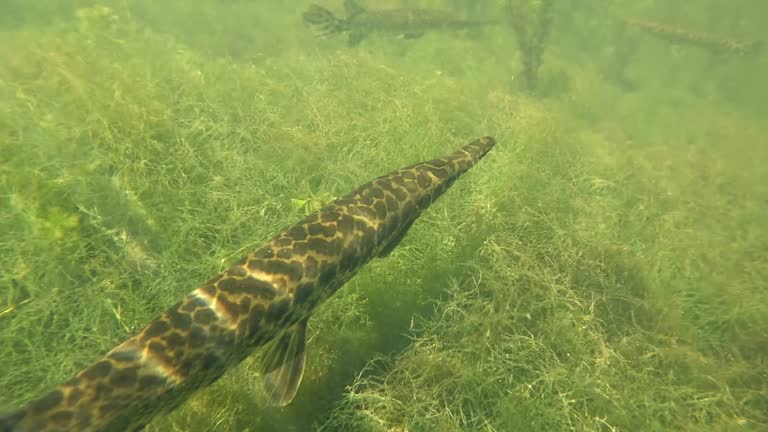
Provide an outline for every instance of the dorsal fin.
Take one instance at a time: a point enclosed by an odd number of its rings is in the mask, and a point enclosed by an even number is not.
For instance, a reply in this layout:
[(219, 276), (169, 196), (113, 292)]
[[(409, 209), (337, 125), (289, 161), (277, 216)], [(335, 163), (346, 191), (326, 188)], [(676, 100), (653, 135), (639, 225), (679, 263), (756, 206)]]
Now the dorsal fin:
[(344, 5), (345, 9), (347, 13), (347, 20), (365, 12), (365, 10), (360, 6), (359, 6), (355, 0), (345, 0)]

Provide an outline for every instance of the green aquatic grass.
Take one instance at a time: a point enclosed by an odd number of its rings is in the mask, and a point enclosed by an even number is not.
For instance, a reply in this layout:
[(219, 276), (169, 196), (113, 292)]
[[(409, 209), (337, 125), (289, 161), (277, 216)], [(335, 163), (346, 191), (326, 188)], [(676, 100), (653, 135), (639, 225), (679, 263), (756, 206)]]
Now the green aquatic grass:
[[(478, 36), (427, 35), (420, 41), (369, 40), (360, 49), (346, 50), (340, 40), (317, 41), (301, 29), (296, 10), (288, 8), (266, 19), (258, 5), (194, 6), (184, 2), (122, 4), (78, 9), (84, 2), (71, 2), (71, 14), (6, 31), (0, 45), (0, 391), (0, 409), (9, 409), (46, 391), (134, 333), (182, 295), (315, 206), (395, 168), (448, 152), (481, 134), (498, 138), (498, 147), (426, 213), (390, 257), (372, 262), (311, 320), (307, 375), (295, 402), (285, 409), (269, 408), (260, 386), (254, 357), (170, 415), (154, 421), (150, 431), (320, 430), (324, 431), (579, 430), (760, 430), (768, 426), (766, 251), (766, 127), (755, 120), (760, 114), (740, 107), (738, 97), (704, 80), (682, 88), (642, 77), (655, 72), (646, 51), (628, 69), (640, 89), (628, 93), (600, 76), (602, 65), (577, 63), (557, 35), (544, 57), (541, 100), (514, 92), (517, 55), (504, 28)], [(726, 65), (713, 72), (720, 77), (745, 76)], [(209, 33), (194, 32), (205, 22), (216, 22)], [(688, 92), (689, 88), (708, 88), (704, 98)]]
[[(764, 368), (754, 361), (765, 357), (765, 295), (751, 280), (766, 278), (762, 262), (746, 259), (761, 241), (754, 237), (734, 243), (738, 231), (760, 232), (753, 204), (723, 206), (718, 192), (697, 182), (686, 187), (692, 194), (682, 202), (667, 189), (714, 162), (709, 155), (676, 155), (665, 147), (662, 159), (678, 161), (673, 175), (652, 148), (620, 155), (611, 150), (610, 164), (606, 164), (600, 138), (590, 137), (594, 152), (589, 160), (574, 153), (562, 158), (533, 153), (534, 158), (498, 156), (492, 177), (509, 178), (522, 191), (533, 191), (535, 199), (523, 192), (492, 212), (494, 231), (479, 250), (468, 275), (451, 283), (451, 298), (441, 302), (434, 317), (424, 322), (413, 345), (395, 359), (387, 358), (362, 374), (323, 430), (376, 431), (559, 430), (761, 430), (765, 422), (766, 385)], [(490, 196), (501, 196), (506, 184), (496, 182), (488, 184)], [(743, 183), (733, 187), (748, 196), (761, 190)], [(688, 209), (693, 206), (708, 206), (707, 219)], [(646, 198), (665, 197), (666, 204), (647, 205)], [(725, 219), (738, 220), (739, 229), (724, 223)], [(544, 177), (529, 176), (531, 172), (546, 172)], [(740, 266), (729, 271), (729, 261)]]

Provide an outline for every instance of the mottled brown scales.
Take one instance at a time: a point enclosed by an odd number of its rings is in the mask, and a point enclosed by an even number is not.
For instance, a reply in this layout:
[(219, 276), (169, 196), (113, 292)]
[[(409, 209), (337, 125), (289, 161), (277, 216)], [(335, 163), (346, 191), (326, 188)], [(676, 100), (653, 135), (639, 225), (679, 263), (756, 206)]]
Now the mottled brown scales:
[(240, 362), (257, 348), (266, 346), (262, 368), (265, 389), (276, 405), (284, 405), (293, 398), (301, 381), (304, 365), (306, 323), (315, 308), (336, 291), (373, 257), (386, 255), (397, 245), (419, 214), (444, 192), (455, 180), (484, 156), (494, 145), (493, 139), (486, 136), (445, 157), (405, 167), (361, 186), (280, 233), (236, 264), (200, 286), (136, 334), (53, 391), (0, 419), (0, 432), (107, 431), (138, 431), (161, 412), (170, 411), (181, 404), (196, 390), (214, 382), (227, 370)]

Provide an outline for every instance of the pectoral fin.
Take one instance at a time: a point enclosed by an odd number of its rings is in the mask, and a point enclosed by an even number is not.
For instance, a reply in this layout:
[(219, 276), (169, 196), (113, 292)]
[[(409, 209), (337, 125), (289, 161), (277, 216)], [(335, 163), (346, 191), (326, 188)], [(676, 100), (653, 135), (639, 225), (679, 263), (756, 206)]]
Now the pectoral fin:
[(306, 328), (308, 319), (304, 319), (279, 337), (270, 345), (264, 355), (262, 366), (262, 379), (267, 393), (274, 404), (278, 406), (285, 406), (292, 401), (302, 380), (305, 364)]

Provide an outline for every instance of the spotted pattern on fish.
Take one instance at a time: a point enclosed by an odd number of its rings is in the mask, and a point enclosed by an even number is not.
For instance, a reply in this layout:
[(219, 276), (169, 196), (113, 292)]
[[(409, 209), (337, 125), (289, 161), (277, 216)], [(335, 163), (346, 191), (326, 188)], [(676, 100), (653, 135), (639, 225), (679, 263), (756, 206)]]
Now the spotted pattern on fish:
[(374, 179), (289, 227), (229, 268), (197, 288), (128, 340), (51, 392), (0, 419), (0, 432), (119, 431), (139, 431), (159, 413), (170, 411), (184, 402), (194, 391), (210, 384), (256, 349), (276, 339), (287, 330), (307, 320), (314, 309), (343, 285), (366, 263), (375, 257), (385, 255), (394, 248), (417, 217), (464, 173), (483, 157), (495, 144), (491, 137), (483, 137), (445, 157), (412, 165)]

